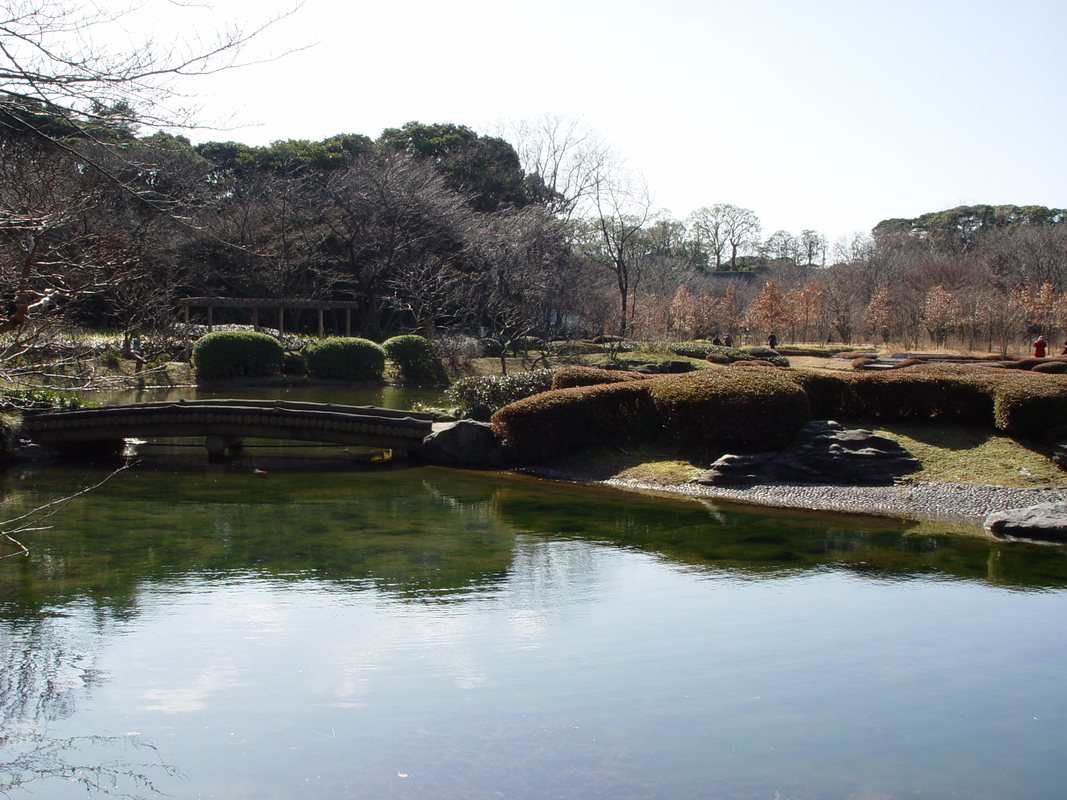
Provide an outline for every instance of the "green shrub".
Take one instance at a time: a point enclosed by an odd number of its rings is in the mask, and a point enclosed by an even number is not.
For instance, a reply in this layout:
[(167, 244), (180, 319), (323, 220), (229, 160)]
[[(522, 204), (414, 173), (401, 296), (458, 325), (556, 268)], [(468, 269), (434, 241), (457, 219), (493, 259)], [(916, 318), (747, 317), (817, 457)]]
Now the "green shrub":
[(312, 342), (305, 346), (302, 352), (310, 373), (316, 377), (343, 380), (381, 381), (385, 365), (385, 352), (381, 346), (367, 339), (352, 337), (333, 337)]
[(645, 375), (624, 370), (611, 370), (588, 366), (570, 366), (559, 369), (553, 376), (551, 388), (556, 389), (605, 384), (648, 379)]
[(492, 415), (492, 424), (513, 459), (534, 462), (541, 461), (598, 443), (625, 441), (632, 437), (648, 433), (656, 428), (655, 412), (645, 386), (650, 380), (578, 387), (540, 393), (505, 406)]
[(499, 358), (503, 351), (503, 344), (498, 340), (490, 338), (483, 338), (478, 340), (478, 342), (482, 349), (483, 357)]
[(448, 382), (444, 370), (433, 343), (421, 336), (410, 334), (393, 337), (385, 341), (382, 346), (386, 354), (398, 369), (400, 379), (405, 382), (431, 381)]
[(484, 408), (492, 412), (508, 404), (537, 393), (546, 391), (552, 388), (553, 370), (534, 370), (505, 376), (481, 376), (466, 378), (457, 381), (449, 387), (445, 394), (451, 404), (466, 410)]
[(675, 443), (685, 448), (748, 453), (781, 449), (788, 445), (810, 417), (810, 405), (805, 391), (784, 372), (770, 369), (747, 370), (704, 370), (683, 375), (666, 377), (643, 384), (653, 400), (661, 425)]
[(280, 374), (285, 354), (282, 346), (276, 339), (264, 333), (252, 331), (215, 331), (200, 338), (194, 343), (191, 359), (197, 381), (227, 379), (245, 377), (263, 377)]

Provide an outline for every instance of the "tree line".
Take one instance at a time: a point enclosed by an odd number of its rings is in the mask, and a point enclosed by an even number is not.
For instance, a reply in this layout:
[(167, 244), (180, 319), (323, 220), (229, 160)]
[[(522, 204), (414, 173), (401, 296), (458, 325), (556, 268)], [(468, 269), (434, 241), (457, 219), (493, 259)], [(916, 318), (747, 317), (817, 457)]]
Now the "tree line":
[[(872, 232), (830, 245), (817, 231), (761, 233), (760, 219), (753, 211), (724, 203), (698, 209), (682, 221), (653, 211), (645, 188), (597, 143), (591, 152), (554, 153), (557, 170), (546, 177), (519, 153), (545, 147), (528, 126), (518, 146), (459, 125), (411, 123), (384, 131), (375, 139), (355, 134), (253, 147), (233, 142), (191, 143), (182, 137), (159, 133), (139, 138), (127, 122), (109, 124), (101, 111), (90, 130), (77, 129), (26, 101), (0, 103), (0, 288), (4, 301), (0, 330), (23, 342), (72, 323), (121, 329), (130, 336), (168, 327), (182, 298), (199, 296), (275, 300), (343, 300), (358, 303), (355, 321), (362, 336), (378, 340), (398, 330), (452, 328), (494, 335), (589, 335), (607, 333), (647, 338), (723, 335), (757, 340), (774, 331), (780, 340), (870, 342), (1004, 349), (1036, 333), (1062, 331), (1067, 321), (1067, 212), (1042, 207), (972, 206), (879, 223)], [(542, 119), (542, 139), (567, 122)]]
[[(229, 141), (199, 143), (168, 133), (140, 134), (141, 128), (166, 120), (158, 114), (158, 76), (212, 69), (213, 59), (239, 51), (248, 38), (238, 31), (203, 53), (99, 53), (90, 34), (107, 16), (68, 17), (72, 9), (50, 0), (34, 4), (3, 0), (0, 28), (0, 217), (0, 357), (11, 359), (74, 325), (122, 330), (126, 337), (165, 338), (183, 298), (206, 296), (270, 300), (346, 301), (357, 305), (353, 320), (362, 336), (377, 340), (397, 331), (452, 329), (507, 338), (533, 333), (543, 336), (614, 335), (653, 338), (724, 335), (757, 341), (774, 332), (781, 341), (879, 341), (916, 349), (923, 343), (1004, 350), (1040, 332), (1053, 335), (1067, 328), (1066, 211), (1035, 206), (969, 206), (878, 223), (870, 233), (831, 243), (816, 230), (764, 232), (756, 212), (728, 203), (708, 205), (679, 220), (653, 208), (649, 188), (596, 133), (580, 122), (552, 116), (511, 124), (494, 136), (461, 125), (411, 122), (378, 135), (342, 134), (315, 141), (282, 140), (260, 148)], [(84, 33), (80, 50), (63, 49), (72, 31)]]

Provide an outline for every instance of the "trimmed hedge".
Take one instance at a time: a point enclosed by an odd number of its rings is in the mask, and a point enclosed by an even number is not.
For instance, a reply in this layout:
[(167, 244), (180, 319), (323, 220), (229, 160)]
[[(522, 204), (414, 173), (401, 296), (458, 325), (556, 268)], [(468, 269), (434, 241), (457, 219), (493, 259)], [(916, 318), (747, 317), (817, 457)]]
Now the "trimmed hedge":
[(701, 371), (648, 382), (647, 389), (654, 402), (662, 427), (676, 444), (682, 447), (725, 450), (746, 453), (781, 449), (788, 445), (810, 417), (809, 399), (802, 388), (778, 369)]
[(613, 370), (587, 366), (570, 366), (559, 369), (553, 376), (551, 388), (556, 389), (605, 384), (649, 379), (646, 375), (625, 370)]
[(925, 420), (948, 421), (994, 428), (1012, 436), (1038, 437), (1047, 429), (1067, 421), (1067, 376), (999, 369), (991, 365), (919, 364), (904, 370), (853, 373), (845, 372), (825, 373), (801, 370), (781, 373), (790, 377), (807, 391), (814, 418), (864, 417), (887, 420)]
[(355, 337), (333, 337), (309, 343), (302, 351), (309, 371), (314, 376), (329, 379), (348, 380), (381, 381), (384, 372), (385, 362), (385, 352), (381, 346), (369, 340)]
[[(872, 373), (766, 369), (708, 369), (686, 374), (633, 379), (625, 373), (572, 367), (558, 373), (554, 386), (571, 385), (507, 404), (491, 417), (494, 428), (517, 460), (538, 461), (592, 445), (662, 434), (689, 453), (754, 452), (783, 449), (808, 419), (873, 418), (883, 420), (926, 420), (962, 423), (997, 429), (1011, 436), (1038, 438), (1048, 429), (1067, 420), (1067, 377), (978, 366), (921, 364), (904, 370)], [(575, 385), (590, 380), (619, 382)]]
[(777, 370), (708, 370), (691, 373), (550, 391), (507, 405), (493, 415), (491, 422), (515, 459), (538, 461), (595, 444), (665, 434), (677, 445), (690, 451), (707, 450), (750, 452), (780, 448), (789, 443), (809, 417), (808, 399), (801, 387)]
[(421, 336), (413, 334), (395, 336), (385, 341), (382, 345), (385, 353), (398, 369), (400, 379), (405, 382), (432, 381), (447, 382), (447, 377), (433, 343)]
[(509, 404), (497, 411), (491, 418), (493, 428), (512, 457), (522, 461), (538, 462), (601, 442), (620, 441), (656, 428), (654, 405), (645, 387), (651, 380), (619, 383), (576, 387), (541, 393)]
[(216, 331), (199, 338), (194, 344), (191, 355), (191, 360), (197, 381), (227, 379), (247, 377), (267, 377), (281, 373), (284, 357), (284, 349), (277, 339), (264, 333), (252, 331)]
[(812, 419), (836, 419), (852, 415), (852, 384), (857, 375), (840, 371), (826, 371), (796, 370), (783, 373), (800, 386), (808, 396)]
[(1059, 375), (1044, 375), (1040, 373), (1017, 375), (1002, 372), (997, 374), (1007, 376), (997, 383), (995, 390), (994, 419), (995, 428), (1015, 436), (1034, 438), (1041, 436), (1046, 430), (1067, 420), (1067, 377)]

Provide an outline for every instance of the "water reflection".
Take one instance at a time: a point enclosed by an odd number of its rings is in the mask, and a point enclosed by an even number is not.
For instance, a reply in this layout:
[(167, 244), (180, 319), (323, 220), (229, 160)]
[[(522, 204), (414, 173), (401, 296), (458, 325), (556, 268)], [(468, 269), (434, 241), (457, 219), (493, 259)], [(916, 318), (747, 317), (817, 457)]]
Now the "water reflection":
[[(1040, 766), (1057, 741), (1047, 728), (1067, 706), (1055, 682), (1067, 636), (1037, 621), (1060, 618), (1067, 568), (1062, 549), (957, 536), (895, 521), (752, 510), (428, 467), (399, 470), (351, 468), (257, 473), (238, 465), (213, 470), (164, 460), (142, 464), (73, 504), (55, 529), (32, 535), (30, 558), (0, 560), (0, 635), (4, 668), (0, 709), (9, 794), (31, 778), (40, 797), (65, 797), (52, 780), (77, 775), (134, 795), (157, 787), (181, 797), (532, 797), (569, 796), (770, 798), (775, 796), (843, 798), (862, 794), (943, 796), (956, 790), (969, 750), (993, 764), (1010, 741), (1003, 774), (1029, 774), (1026, 796), (1045, 797), (1061, 776)], [(10, 515), (95, 480), (90, 468), (62, 467), (5, 476)], [(983, 765), (966, 784), (984, 797), (983, 783), (1002, 788)], [(1036, 703), (1049, 711), (1052, 722), (1020, 728)]]
[(61, 610), (44, 608), (36, 613), (12, 613), (11, 605), (3, 605), (4, 619), (0, 631), (0, 743), (0, 794), (8, 796), (22, 787), (53, 779), (90, 791), (131, 798), (154, 790), (154, 784), (160, 777), (177, 775), (177, 770), (161, 761), (155, 747), (136, 732), (58, 736), (50, 731), (55, 724), (74, 715), (80, 703), (108, 678), (96, 665), (102, 640), (114, 632), (114, 622), (105, 610), (82, 603), (70, 603)]

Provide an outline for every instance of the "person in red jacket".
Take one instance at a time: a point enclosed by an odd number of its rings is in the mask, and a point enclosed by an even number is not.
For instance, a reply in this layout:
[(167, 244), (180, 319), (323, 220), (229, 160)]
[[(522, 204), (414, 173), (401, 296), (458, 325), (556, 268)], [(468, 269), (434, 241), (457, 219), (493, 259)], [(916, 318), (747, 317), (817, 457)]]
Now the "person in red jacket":
[(1039, 336), (1033, 345), (1033, 355), (1037, 358), (1044, 358), (1046, 354), (1047, 343), (1043, 335), (1039, 335)]

